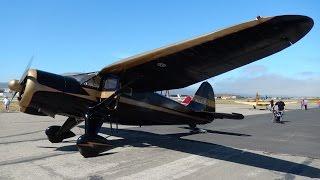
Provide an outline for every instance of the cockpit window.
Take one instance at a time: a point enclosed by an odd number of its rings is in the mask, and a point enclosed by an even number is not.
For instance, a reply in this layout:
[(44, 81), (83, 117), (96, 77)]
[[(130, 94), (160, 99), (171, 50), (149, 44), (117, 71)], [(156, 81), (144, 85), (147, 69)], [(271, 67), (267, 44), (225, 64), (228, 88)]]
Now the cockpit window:
[(71, 77), (75, 78), (81, 85), (87, 87), (91, 88), (98, 89), (100, 85), (101, 79), (98, 75), (97, 77), (97, 72), (92, 72), (94, 73), (89, 73), (81, 74), (71, 75)]
[(102, 89), (109, 91), (114, 91), (118, 89), (119, 87), (119, 82), (118, 78), (114, 77), (108, 77), (105, 79), (104, 88)]
[(83, 83), (83, 85), (89, 87), (97, 89), (99, 88), (100, 82), (101, 79), (97, 76), (95, 76), (91, 78)]

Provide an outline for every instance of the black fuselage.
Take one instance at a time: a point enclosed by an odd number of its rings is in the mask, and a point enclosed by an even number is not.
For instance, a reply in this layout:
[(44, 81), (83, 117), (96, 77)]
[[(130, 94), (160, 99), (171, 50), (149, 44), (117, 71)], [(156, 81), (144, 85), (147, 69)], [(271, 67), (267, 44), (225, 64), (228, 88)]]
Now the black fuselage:
[[(97, 96), (93, 96), (93, 94), (99, 94), (99, 89), (96, 89), (81, 85), (77, 80), (71, 77), (58, 75), (37, 70), (36, 72), (37, 76), (35, 77), (28, 77), (28, 81), (33, 81), (36, 87), (37, 91), (32, 92), (32, 98), (25, 111), (27, 113), (37, 115), (46, 115), (53, 116), (57, 114), (70, 117), (83, 118), (88, 111), (88, 109), (98, 103), (102, 99)], [(117, 111), (114, 114), (115, 118), (117, 123), (128, 125), (154, 125), (177, 124), (203, 124), (211, 122), (213, 119), (205, 115), (197, 114), (191, 109), (171, 99), (157, 93), (151, 92), (134, 92), (134, 90), (129, 93), (122, 93), (118, 101)]]

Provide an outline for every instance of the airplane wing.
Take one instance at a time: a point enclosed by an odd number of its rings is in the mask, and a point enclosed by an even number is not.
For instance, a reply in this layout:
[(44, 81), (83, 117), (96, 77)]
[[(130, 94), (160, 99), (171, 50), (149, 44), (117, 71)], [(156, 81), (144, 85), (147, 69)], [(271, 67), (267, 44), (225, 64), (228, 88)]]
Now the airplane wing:
[(259, 101), (258, 103), (254, 101), (233, 101), (236, 103), (250, 105), (258, 105), (256, 104), (263, 106), (269, 105), (271, 103), (268, 101)]
[(297, 101), (285, 101), (285, 104), (297, 104), (299, 102)]
[(204, 111), (200, 112), (195, 112), (195, 114), (197, 114), (209, 117), (209, 118), (212, 117), (215, 119), (229, 119), (240, 120), (244, 119), (244, 116), (242, 114), (236, 113), (223, 113), (207, 112)]
[(235, 101), (235, 103), (243, 104), (250, 105), (256, 105), (256, 102), (252, 102), (242, 101)]
[(255, 61), (275, 53), (287, 47), (296, 42), (308, 33), (311, 29), (313, 25), (313, 21), (310, 17), (295, 15), (285, 15), (265, 18), (261, 18), (234, 26), (215, 32), (207, 34), (188, 40), (164, 47), (128, 58), (110, 65), (102, 69), (98, 75), (103, 76), (111, 73), (120, 77), (123, 84), (134, 81), (130, 86), (137, 91), (155, 91), (182, 88), (207, 79)]

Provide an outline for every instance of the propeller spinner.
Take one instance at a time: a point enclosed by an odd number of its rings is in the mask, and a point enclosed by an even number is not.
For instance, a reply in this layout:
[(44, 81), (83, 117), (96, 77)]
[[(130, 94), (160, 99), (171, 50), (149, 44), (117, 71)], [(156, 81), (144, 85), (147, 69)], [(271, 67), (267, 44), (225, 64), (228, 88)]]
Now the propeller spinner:
[(23, 88), (22, 84), (20, 84), (19, 80), (11, 80), (10, 82), (9, 80), (8, 86), (11, 91), (17, 92), (21, 92)]
[(24, 84), (23, 83), (27, 75), (33, 61), (34, 57), (35, 56), (32, 56), (29, 61), (22, 76), (21, 76), (20, 80), (13, 80), (9, 81), (8, 86), (10, 90), (14, 92), (14, 93), (11, 100), (13, 100), (17, 93), (19, 92), (21, 94), (24, 87), (23, 88)]

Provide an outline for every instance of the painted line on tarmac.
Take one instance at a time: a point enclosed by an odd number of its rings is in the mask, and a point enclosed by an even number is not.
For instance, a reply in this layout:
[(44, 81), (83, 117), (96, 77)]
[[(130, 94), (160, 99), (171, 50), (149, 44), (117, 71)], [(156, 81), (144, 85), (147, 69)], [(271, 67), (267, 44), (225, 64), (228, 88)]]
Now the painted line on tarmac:
[(36, 131), (25, 133), (12, 135), (2, 136), (0, 138), (6, 138), (20, 136), (32, 134), (40, 132), (44, 132), (44, 130), (40, 130)]
[(69, 152), (65, 153), (67, 152), (59, 153), (56, 152), (51, 154), (33, 156), (29, 157), (16, 159), (12, 160), (4, 161), (0, 162), (0, 166), (4, 166), (16, 164), (23, 163), (31, 162), (34, 161), (48, 158), (57, 156), (70, 154), (79, 153), (77, 152)]
[(15, 141), (1, 142), (0, 145), (5, 145), (18, 143), (25, 142), (30, 142), (43, 140), (47, 140), (47, 138), (37, 138), (39, 139), (35, 139), (23, 140)]

